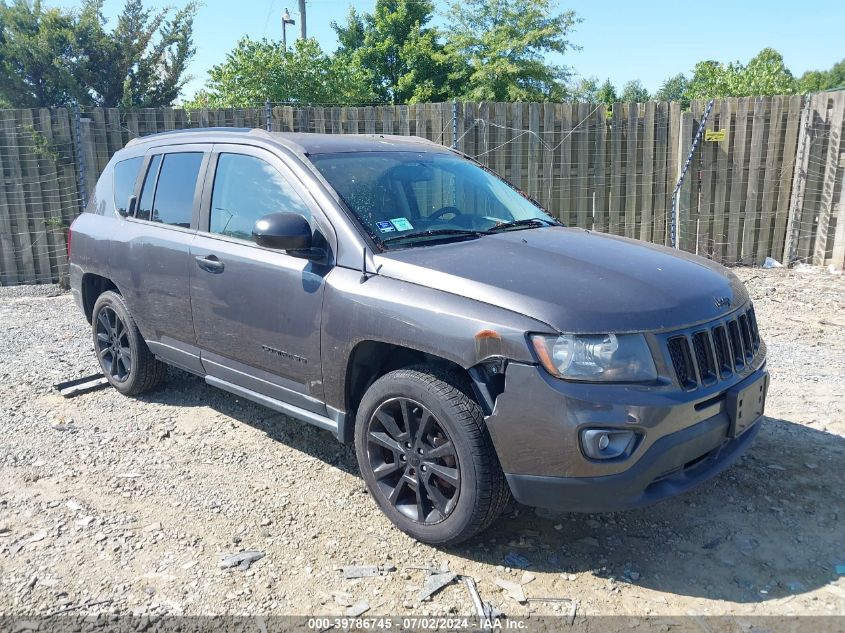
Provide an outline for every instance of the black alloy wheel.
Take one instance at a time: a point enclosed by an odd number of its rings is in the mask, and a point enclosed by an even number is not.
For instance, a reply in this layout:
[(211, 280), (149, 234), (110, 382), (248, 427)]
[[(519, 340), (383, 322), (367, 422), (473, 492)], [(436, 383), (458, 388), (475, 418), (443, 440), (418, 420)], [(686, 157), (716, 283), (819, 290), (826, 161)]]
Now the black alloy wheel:
[(396, 510), (412, 521), (428, 525), (436, 524), (447, 518), (456, 507), (461, 486), (461, 470), (456, 449), (449, 435), (431, 411), (420, 403), (408, 398), (396, 397), (382, 402), (370, 417), (367, 434), (367, 456), (378, 487)]
[(393, 524), (413, 538), (432, 545), (449, 546), (465, 541), (488, 527), (500, 514), (510, 498), (508, 485), (484, 422), (483, 412), (474, 398), (468, 376), (460, 369), (434, 364), (424, 364), (394, 370), (384, 374), (369, 384), (357, 407), (354, 436), (357, 460), (363, 479), (375, 503)]
[(132, 355), (129, 340), (129, 329), (114, 309), (109, 306), (104, 306), (97, 315), (96, 330), (97, 353), (107, 374), (116, 382), (125, 382), (130, 376), (132, 369)]
[(125, 395), (136, 395), (152, 389), (162, 383), (166, 376), (166, 365), (155, 357), (146, 344), (124, 299), (117, 291), (108, 290), (99, 295), (95, 302), (91, 315), (91, 326), (94, 348), (102, 372), (115, 389)]

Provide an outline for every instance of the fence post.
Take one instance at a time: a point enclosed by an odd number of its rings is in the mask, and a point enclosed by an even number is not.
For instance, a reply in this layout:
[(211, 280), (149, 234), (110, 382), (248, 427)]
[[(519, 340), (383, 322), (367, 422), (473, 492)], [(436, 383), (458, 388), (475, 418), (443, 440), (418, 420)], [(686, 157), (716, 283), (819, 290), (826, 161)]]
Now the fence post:
[(265, 101), (265, 126), (267, 132), (272, 132), (272, 122), (271, 103), (268, 97)]
[(86, 181), (87, 171), (85, 156), (83, 149), (81, 115), (78, 101), (73, 106), (74, 120), (74, 143), (75, 155), (77, 166), (77, 174), (80, 212), (84, 211), (87, 201), (87, 185)]
[(834, 202), (834, 192), (840, 165), (840, 148), (842, 144), (842, 126), (845, 113), (845, 91), (838, 91), (831, 94), (833, 99), (832, 110), (827, 110), (827, 99), (825, 103), (829, 124), (829, 130), (827, 134), (827, 150), (825, 160), (824, 174), (821, 183), (818, 217), (815, 229), (816, 234), (812, 256), (812, 263), (817, 266), (824, 266), (828, 249), (830, 223), (832, 218), (842, 217), (841, 213), (837, 213), (836, 202)]
[(452, 141), (451, 148), (456, 150), (457, 146), (457, 119), (458, 115), (457, 100), (453, 98), (452, 105)]
[(808, 147), (810, 140), (810, 123), (812, 108), (812, 98), (808, 96), (803, 107), (799, 130), (798, 153), (794, 165), (793, 181), (786, 232), (786, 239), (783, 256), (784, 266), (792, 263), (797, 242), (801, 211), (804, 197), (809, 156)]
[[(677, 237), (677, 232), (679, 228), (679, 210), (678, 197), (686, 174), (690, 164), (704, 131), (707, 120), (714, 104), (714, 99), (710, 99), (705, 110), (696, 133), (693, 139), (672, 195), (671, 214), (671, 244), (673, 248), (679, 248), (680, 241)], [(687, 118), (683, 115), (690, 113), (683, 113), (679, 120), (681, 127), (679, 135), (680, 143), (683, 143), (683, 135), (684, 125)]]

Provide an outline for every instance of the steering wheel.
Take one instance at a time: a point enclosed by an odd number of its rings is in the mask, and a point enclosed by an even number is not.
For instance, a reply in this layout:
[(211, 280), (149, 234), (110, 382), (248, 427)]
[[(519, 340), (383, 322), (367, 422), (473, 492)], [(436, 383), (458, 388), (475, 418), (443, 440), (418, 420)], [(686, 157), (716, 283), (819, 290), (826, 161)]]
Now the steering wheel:
[(444, 206), (433, 213), (429, 216), (428, 220), (436, 220), (440, 219), (443, 215), (452, 214), (454, 218), (463, 215), (459, 209), (454, 206)]

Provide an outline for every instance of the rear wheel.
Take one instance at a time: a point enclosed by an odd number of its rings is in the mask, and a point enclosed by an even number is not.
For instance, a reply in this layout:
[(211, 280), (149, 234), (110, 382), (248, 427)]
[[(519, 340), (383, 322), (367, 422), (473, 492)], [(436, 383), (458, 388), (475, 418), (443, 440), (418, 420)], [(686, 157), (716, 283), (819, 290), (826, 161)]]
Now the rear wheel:
[(449, 545), (468, 539), (490, 525), (501, 512), (509, 498), (509, 490), (488, 434), (484, 428), (481, 410), (465, 389), (459, 388), (464, 381), (454, 372), (427, 366), (394, 371), (377, 380), (364, 395), (356, 418), (356, 452), (363, 477), (376, 502), (395, 525), (416, 539), (427, 543)]
[(146, 345), (121, 295), (112, 291), (106, 291), (99, 296), (94, 307), (92, 317), (92, 329), (94, 346), (101, 369), (113, 387), (125, 395), (136, 395), (156, 387), (163, 381), (166, 374), (166, 365), (157, 360)]

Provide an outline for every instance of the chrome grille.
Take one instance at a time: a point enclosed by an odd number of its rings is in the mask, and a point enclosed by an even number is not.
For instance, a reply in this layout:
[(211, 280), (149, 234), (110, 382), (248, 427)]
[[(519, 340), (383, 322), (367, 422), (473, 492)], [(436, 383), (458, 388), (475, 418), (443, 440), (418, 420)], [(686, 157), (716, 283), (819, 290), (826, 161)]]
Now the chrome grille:
[(686, 390), (690, 390), (714, 384), (744, 370), (753, 360), (760, 348), (761, 341), (753, 306), (729, 318), (689, 333), (669, 335), (667, 346), (672, 366), (680, 386)]

